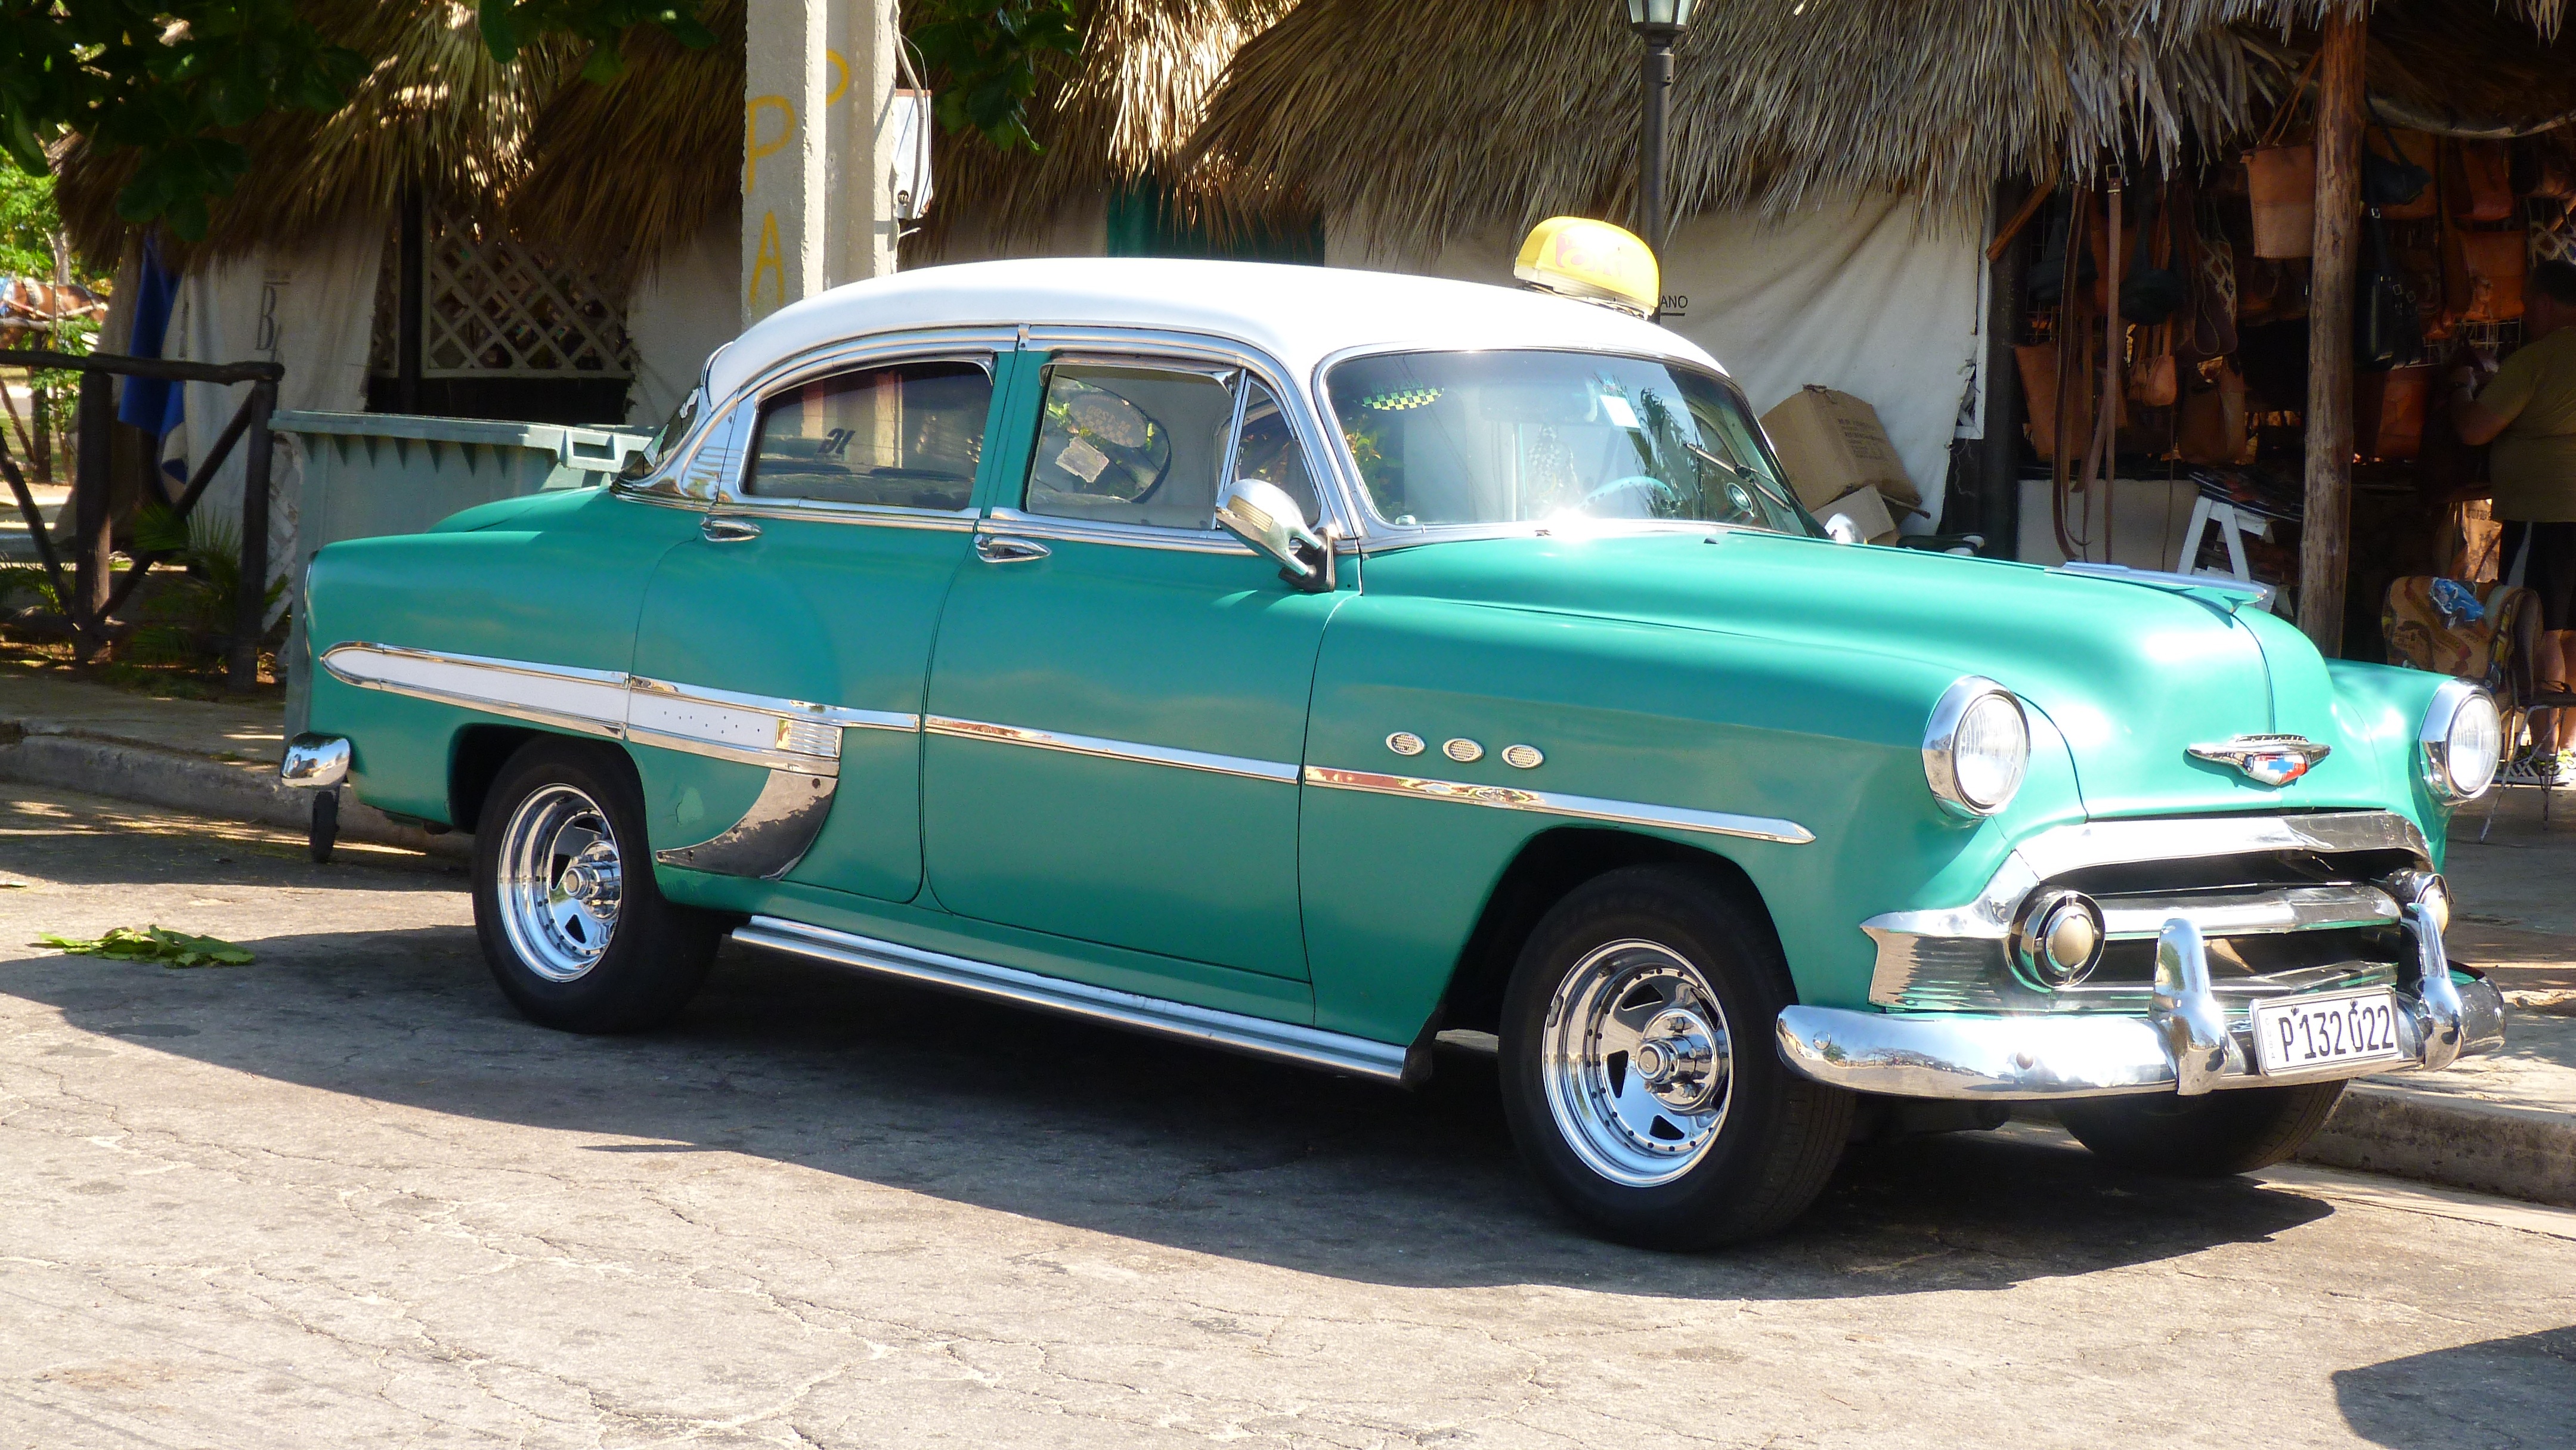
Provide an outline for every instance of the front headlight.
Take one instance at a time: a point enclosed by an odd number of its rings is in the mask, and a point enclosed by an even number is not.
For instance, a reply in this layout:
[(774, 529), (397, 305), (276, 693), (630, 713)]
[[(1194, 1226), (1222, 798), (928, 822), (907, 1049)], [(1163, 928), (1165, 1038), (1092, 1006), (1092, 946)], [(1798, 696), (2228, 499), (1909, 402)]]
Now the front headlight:
[(1934, 795), (1956, 814), (1972, 817), (1991, 816), (2007, 807), (2025, 777), (2030, 749), (2029, 729), (2019, 700), (1992, 680), (1972, 676), (1960, 679), (1947, 689), (1933, 710), (1924, 736), (1923, 755), (1926, 779)]
[(2454, 804), (2480, 797), (2495, 779), (2503, 745), (2503, 722), (2494, 700), (2483, 688), (2457, 678), (2442, 685), (2436, 692), (2418, 733), (2423, 779), (2438, 798)]

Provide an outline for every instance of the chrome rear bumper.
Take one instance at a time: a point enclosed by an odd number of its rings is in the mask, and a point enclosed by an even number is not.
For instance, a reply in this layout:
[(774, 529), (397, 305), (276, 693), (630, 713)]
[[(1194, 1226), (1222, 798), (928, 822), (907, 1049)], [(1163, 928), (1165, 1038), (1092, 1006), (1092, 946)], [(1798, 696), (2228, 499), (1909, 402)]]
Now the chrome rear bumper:
[(2440, 1070), (2461, 1056), (2494, 1052), (2505, 1038), (2501, 993), (2482, 978), (2455, 985), (2439, 935), (2419, 906), (2408, 906), (2405, 919), (2418, 947), (2410, 978), (2397, 992), (2401, 1059), (2337, 1065), (2297, 1076), (2260, 1074), (2247, 1019), (2231, 1020), (2212, 989), (2201, 933), (2189, 920), (2174, 918), (2160, 932), (2153, 1004), (2145, 1015), (1894, 1013), (1805, 1006), (1786, 1008), (1777, 1022), (1778, 1051), (1789, 1067), (1816, 1081), (1852, 1090), (1910, 1098), (2042, 1100), (2171, 1091), (2187, 1097), (2216, 1090), (2332, 1080), (2410, 1068)]
[(325, 790), (340, 785), (346, 778), (351, 761), (351, 743), (343, 737), (307, 732), (296, 736), (287, 743), (282, 756), (279, 773), (281, 783), (289, 788)]

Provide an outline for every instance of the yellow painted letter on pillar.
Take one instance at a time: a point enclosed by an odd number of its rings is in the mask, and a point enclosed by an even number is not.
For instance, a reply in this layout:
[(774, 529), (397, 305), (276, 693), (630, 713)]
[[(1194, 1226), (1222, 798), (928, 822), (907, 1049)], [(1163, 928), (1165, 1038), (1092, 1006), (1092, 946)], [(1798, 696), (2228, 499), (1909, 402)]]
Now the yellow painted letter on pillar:
[[(795, 132), (797, 121), (795, 108), (787, 99), (777, 96), (764, 96), (751, 99), (746, 105), (746, 158), (743, 188), (747, 194), (756, 186), (758, 165), (761, 159), (785, 149)], [(777, 137), (765, 144), (760, 138), (760, 116), (764, 109), (773, 109), (780, 114), (782, 121)]]
[(784, 281), (783, 258), (776, 214), (773, 210), (764, 214), (753, 270), (746, 294), (747, 304), (754, 309), (760, 308), (758, 296), (764, 275), (771, 278), (778, 306), (784, 306)]
[(824, 102), (827, 106), (837, 103), (847, 91), (850, 83), (850, 70), (846, 59), (838, 50), (827, 49), (825, 53), (830, 80)]

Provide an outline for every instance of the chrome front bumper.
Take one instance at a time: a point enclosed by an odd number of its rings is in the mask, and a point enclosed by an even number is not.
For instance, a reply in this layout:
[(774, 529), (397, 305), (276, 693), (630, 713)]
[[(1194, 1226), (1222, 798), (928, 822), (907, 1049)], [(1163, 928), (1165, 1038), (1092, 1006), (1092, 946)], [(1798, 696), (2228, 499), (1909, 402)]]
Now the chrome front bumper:
[(2440, 1070), (2464, 1055), (2491, 1053), (2502, 1046), (2505, 1033), (2502, 995), (2483, 978), (2455, 985), (2438, 932), (2419, 906), (2408, 906), (2404, 918), (2417, 946), (2410, 978), (2397, 989), (2401, 1059), (2339, 1064), (2300, 1075), (2260, 1074), (2247, 1019), (2231, 1020), (2212, 988), (2202, 933), (2190, 920), (2174, 918), (2159, 933), (2153, 1003), (2144, 1015), (2097, 1013), (2053, 1014), (1891, 1013), (1807, 1006), (1784, 1009), (1777, 1023), (1778, 1050), (1789, 1067), (1816, 1081), (1851, 1090), (1911, 1098), (2043, 1100), (2172, 1091), (2186, 1097), (2226, 1089), (2333, 1080), (2410, 1068)]

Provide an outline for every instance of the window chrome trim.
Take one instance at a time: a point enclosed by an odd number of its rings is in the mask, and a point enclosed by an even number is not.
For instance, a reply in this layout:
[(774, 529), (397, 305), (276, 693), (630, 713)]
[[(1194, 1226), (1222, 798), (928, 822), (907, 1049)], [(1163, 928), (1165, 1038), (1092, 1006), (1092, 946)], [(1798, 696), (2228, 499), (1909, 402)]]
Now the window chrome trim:
[(1190, 530), (1148, 525), (1072, 519), (996, 507), (976, 527), (978, 534), (1202, 553), (1253, 556), (1255, 552), (1221, 529)]
[(1302, 775), (1307, 785), (1531, 812), (1615, 824), (1663, 828), (1792, 844), (1809, 844), (1816, 838), (1809, 829), (1788, 820), (1395, 775), (1309, 765)]
[(1120, 991), (769, 916), (757, 915), (731, 935), (740, 943), (796, 955), (854, 970), (894, 977), (1260, 1057), (1398, 1083), (1417, 1080), (1428, 1066), (1407, 1047), (1321, 1029)]
[(927, 734), (1013, 745), (1133, 763), (1159, 765), (1289, 784), (1298, 781), (1298, 766), (1291, 764), (961, 719), (932, 715), (924, 720)]
[(1321, 533), (1326, 522), (1338, 528), (1344, 541), (1359, 538), (1357, 520), (1365, 516), (1347, 490), (1347, 481), (1335, 459), (1341, 450), (1337, 429), (1327, 428), (1315, 398), (1296, 382), (1296, 375), (1263, 349), (1246, 340), (1212, 334), (1109, 325), (1034, 324), (1021, 329), (1022, 348), (1100, 362), (1198, 361), (1239, 368), (1261, 381), (1281, 405), (1314, 476), (1325, 517), (1308, 521)]

